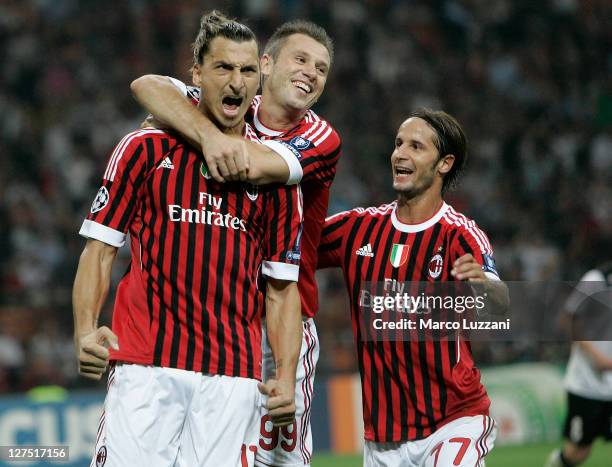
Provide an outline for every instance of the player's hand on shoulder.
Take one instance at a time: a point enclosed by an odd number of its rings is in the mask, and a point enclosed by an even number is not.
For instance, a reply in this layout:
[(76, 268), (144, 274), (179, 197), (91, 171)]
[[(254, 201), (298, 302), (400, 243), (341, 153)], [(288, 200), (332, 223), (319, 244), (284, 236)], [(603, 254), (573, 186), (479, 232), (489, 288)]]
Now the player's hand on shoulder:
[(268, 396), (266, 407), (274, 426), (283, 426), (291, 424), (295, 419), (296, 406), (295, 403), (295, 382), (292, 383), (288, 381), (276, 379), (271, 379), (263, 383), (259, 383), (258, 387), (262, 394)]
[(76, 340), (76, 349), (79, 368), (79, 374), (87, 378), (99, 381), (109, 365), (109, 347), (119, 351), (118, 338), (107, 326), (103, 326), (91, 332), (78, 336)]
[(249, 164), (246, 143), (241, 137), (232, 137), (219, 132), (218, 134), (202, 138), (201, 143), (201, 148), (210, 174), (217, 182), (232, 181), (246, 181)]
[(481, 265), (476, 260), (473, 255), (468, 253), (458, 258), (453, 264), (451, 274), (456, 280), (479, 281), (486, 281), (487, 279), (486, 275), (485, 275)]

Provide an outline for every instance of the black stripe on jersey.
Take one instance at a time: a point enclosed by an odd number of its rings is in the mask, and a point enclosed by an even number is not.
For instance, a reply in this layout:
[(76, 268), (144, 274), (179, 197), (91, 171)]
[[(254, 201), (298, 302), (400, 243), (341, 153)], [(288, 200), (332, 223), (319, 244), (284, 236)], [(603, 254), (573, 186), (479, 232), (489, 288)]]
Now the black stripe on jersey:
[[(144, 267), (151, 272), (153, 261), (151, 252), (153, 247), (155, 227), (157, 220), (157, 210), (150, 209), (151, 215), (149, 223), (149, 237), (145, 251), (147, 252), (147, 261)], [(147, 284), (147, 304), (149, 312), (149, 327), (153, 324), (154, 285), (153, 275), (149, 274)], [(153, 140), (150, 138), (146, 140), (147, 168), (151, 168), (155, 157), (155, 150)], [(149, 206), (155, 206), (153, 177), (147, 178), (147, 194), (149, 198)], [(142, 202), (141, 217), (144, 221), (146, 210), (146, 204)], [(143, 221), (143, 230), (145, 225)]]
[[(418, 397), (415, 384), (415, 369), (412, 360), (412, 342), (409, 340), (403, 342), (403, 349), (406, 356), (406, 360), (408, 375), (408, 391), (412, 406), (415, 411), (414, 415), (415, 419), (414, 424), (417, 434), (416, 439), (422, 439), (423, 428), (420, 415), (416, 411), (418, 404)], [(410, 247), (410, 253), (406, 269), (407, 273), (406, 280), (409, 281), (420, 280), (420, 277), (416, 278), (414, 276), (415, 266), (419, 251), (423, 240), (424, 232), (422, 231), (415, 234), (414, 239)], [(418, 341), (423, 339), (423, 331), (417, 328)], [(402, 427), (402, 435), (408, 432)], [(401, 425), (408, 425), (407, 421)], [(390, 252), (390, 247), (386, 251)], [(412, 274), (411, 276), (407, 274)]]
[[(118, 181), (114, 181), (110, 183), (119, 183), (115, 196), (114, 196), (109, 209), (107, 209), (105, 214), (101, 223), (105, 225), (113, 224), (110, 222), (117, 213), (117, 211), (121, 203), (125, 202), (125, 194), (128, 184), (131, 184), (131, 173), (143, 150), (142, 144), (140, 144), (129, 157), (123, 174)], [(120, 223), (123, 223), (124, 228), (131, 215), (136, 203), (130, 203), (123, 214)], [(133, 199), (136, 193), (133, 193), (132, 198)], [(119, 225), (117, 230), (120, 230)], [(123, 219), (127, 219), (124, 222)]]
[[(170, 310), (173, 320), (173, 329), (171, 338), (170, 357), (170, 367), (175, 368), (177, 367), (181, 336), (181, 324), (179, 312), (179, 291), (176, 285), (176, 281), (169, 282), (173, 286), (171, 289), (171, 303)], [(183, 146), (181, 162), (176, 175), (175, 187), (175, 191), (172, 199), (174, 204), (182, 205), (182, 200), (185, 184), (185, 176), (189, 159), (187, 149)], [(178, 277), (178, 269), (181, 247), (181, 230), (180, 225), (173, 225), (174, 229), (173, 233), (171, 257), (178, 260), (170, 262), (170, 277), (174, 278)]]
[[(235, 322), (234, 310), (236, 310), (237, 292), (237, 287), (230, 291), (228, 310), (228, 320), (231, 336), (233, 374), (239, 374), (240, 370), (240, 345)], [(240, 253), (240, 245), (241, 235), (237, 234), (233, 236), (233, 250), (231, 262), (230, 275), (229, 284), (238, 284), (238, 275), (240, 264), (242, 260)], [(236, 212), (237, 216), (242, 217), (245, 198), (244, 194), (236, 197)]]
[(449, 231), (451, 232), (447, 231), (446, 237), (444, 241), (445, 243), (445, 254), (444, 263), (448, 269), (448, 274), (447, 278), (450, 278), (450, 271), (452, 268), (452, 250), (451, 246), (453, 245), (454, 239), (458, 231), (453, 229)]
[[(402, 380), (399, 367), (400, 357), (398, 354), (399, 343), (390, 340), (388, 343), (389, 352), (391, 353), (391, 371), (393, 379), (384, 374), (385, 389), (387, 385), (392, 386), (394, 381), (397, 385), (400, 411), (399, 415), (400, 419), (400, 424), (403, 436), (406, 430), (408, 413), (408, 403), (401, 385)], [(393, 395), (390, 387), (387, 392), (387, 402), (386, 425), (385, 431), (387, 438), (391, 438), (393, 431), (393, 422), (394, 418), (393, 411), (394, 405), (392, 401)], [(384, 270), (392, 250), (393, 239), (395, 232), (395, 228), (391, 228), (383, 250), (385, 254), (382, 271)], [(400, 268), (393, 268), (391, 274), (391, 278), (400, 281)], [(405, 245), (409, 236), (407, 233), (401, 233), (397, 243)], [(403, 358), (402, 360), (406, 361), (408, 371), (412, 374), (412, 369), (408, 367), (412, 365), (410, 359)], [(384, 357), (384, 346), (382, 346), (381, 357)], [(391, 222), (390, 217), (386, 217), (387, 223)], [(377, 280), (384, 280), (384, 275)]]
[[(153, 363), (156, 366), (162, 366), (162, 360), (165, 335), (166, 314), (165, 297), (165, 282), (163, 274), (160, 273), (157, 281), (160, 299), (159, 318), (158, 316), (159, 326), (156, 338)], [(159, 241), (159, 250), (157, 260), (158, 270), (163, 271), (164, 258), (165, 254), (166, 235), (168, 230), (168, 222), (166, 217), (162, 216), (161, 221)], [(159, 205), (163, 207), (168, 206), (167, 197), (167, 188), (170, 171), (166, 170), (162, 174), (159, 191), (160, 197)], [(161, 142), (163, 154), (167, 152), (169, 148), (169, 141), (166, 139), (162, 139)]]
[[(372, 391), (371, 397), (372, 401), (372, 422), (374, 426), (378, 426), (379, 410), (378, 381), (375, 362), (377, 354), (381, 356), (381, 365), (386, 376), (384, 359), (382, 349), (383, 343), (369, 340), (363, 344), (367, 350), (370, 357), (370, 379)], [(365, 257), (359, 256), (357, 261), (359, 261), (359, 267), (354, 267), (357, 272), (356, 278), (364, 277), (375, 279), (373, 273), (376, 266), (376, 261), (370, 261), (367, 269), (365, 275), (361, 275), (360, 271)], [(369, 223), (362, 239), (369, 239), (371, 236), (378, 219), (376, 218), (370, 218)], [(386, 224), (383, 220), (380, 224), (378, 232), (375, 238), (375, 245), (378, 245), (385, 231)], [(354, 244), (351, 244), (351, 248), (346, 250), (349, 256), (356, 248)], [(384, 270), (384, 261), (379, 266), (378, 277)], [(355, 286), (357, 290), (357, 299), (361, 283), (356, 283)], [(387, 392), (387, 386), (385, 381), (385, 392)], [(392, 399), (388, 396), (387, 403)], [(363, 367), (363, 362), (360, 362), (360, 367)], [(392, 236), (390, 233), (387, 243)], [(380, 333), (377, 331), (377, 338)]]
[(321, 167), (314, 169), (308, 173), (308, 179), (315, 179), (324, 182), (329, 182), (334, 180), (335, 176), (335, 167)]
[(436, 379), (438, 383), (437, 387), (438, 391), (439, 405), (440, 403), (439, 410), (442, 418), (446, 418), (446, 410), (447, 394), (446, 387), (441, 384), (444, 380), (444, 372), (442, 360), (442, 345), (439, 339), (433, 341), (434, 360)]
[(319, 251), (324, 252), (334, 251), (335, 250), (341, 247), (342, 241), (342, 237), (339, 238), (329, 243), (321, 243), (319, 247)]
[(459, 242), (461, 246), (464, 251), (464, 255), (468, 253), (474, 255), (474, 252), (472, 248), (467, 242), (461, 233), (458, 238)]
[[(186, 369), (193, 369), (193, 365), (195, 353), (195, 337), (194, 314), (195, 291), (193, 285), (194, 265), (194, 261), (189, 259), (195, 258), (196, 238), (196, 223), (189, 223), (187, 245), (187, 262), (185, 275), (186, 305), (186, 314), (185, 318), (187, 331), (187, 344), (185, 365)], [(195, 160), (196, 167), (192, 170), (190, 206), (197, 206), (199, 201), (199, 189), (198, 191), (200, 172), (197, 167), (199, 167), (199, 160)], [(194, 158), (193, 153), (188, 156), (184, 152), (184, 157)]]
[[(446, 418), (446, 404), (447, 398), (446, 389), (441, 382), (444, 382), (444, 370), (442, 362), (442, 343), (439, 339), (435, 339), (433, 343), (435, 368), (436, 370), (436, 379), (438, 382), (438, 398), (440, 402), (440, 413), (442, 418)], [(442, 280), (448, 280), (452, 266), (451, 261), (451, 246), (457, 232), (454, 228), (448, 236), (448, 229), (447, 231), (446, 238), (443, 240), (444, 244), (444, 262), (447, 272), (442, 273), (446, 275), (441, 277), (446, 277)], [(447, 369), (450, 373), (451, 368)]]
[[(292, 221), (294, 213), (294, 197), (291, 191), (294, 188), (283, 186), (278, 190), (274, 190), (278, 197), (280, 195), (279, 191), (282, 190), (284, 201), (287, 207), (286, 219), (290, 220), (285, 223), (283, 243), (283, 249), (279, 251), (284, 251), (288, 252), (293, 249), (293, 245), (291, 245), (292, 232), (292, 228), (293, 224)], [(297, 201), (297, 192), (295, 198)], [(276, 231), (271, 231), (274, 233)]]
[[(246, 312), (249, 308), (249, 287), (257, 287), (257, 278), (253, 277), (248, 279), (252, 281), (252, 285), (244, 284), (242, 296), (242, 309), (245, 310), (241, 318), (241, 322), (244, 333), (245, 348), (249, 350), (247, 354), (247, 377), (254, 378), (256, 366), (261, 362), (255, 362), (253, 353), (251, 352), (252, 346), (249, 330), (249, 323), (253, 318), (253, 316), (260, 315), (262, 311), (260, 308), (259, 301), (256, 299), (253, 307), (253, 315), (247, 316)], [(252, 242), (245, 242), (245, 261), (254, 262), (256, 253), (251, 251)], [(250, 203), (250, 207), (246, 219), (252, 220), (256, 218), (257, 207), (256, 203)], [(250, 269), (250, 263), (245, 266)], [(265, 210), (265, 202), (264, 207)]]
[[(278, 223), (278, 215), (276, 215), (271, 218), (267, 215), (268, 223), (268, 228), (269, 248), (268, 253), (278, 251), (277, 239)], [(268, 202), (273, 204), (273, 213), (280, 213), (280, 203), (278, 191), (271, 188), (268, 192)]]
[[(346, 276), (346, 271), (350, 264), (351, 255), (357, 234), (365, 218), (362, 217), (357, 218), (348, 234), (344, 257), (343, 267)], [(360, 344), (365, 346), (361, 333), (360, 314), (355, 312), (354, 317), (356, 325), (356, 330), (357, 334), (356, 339), (356, 344), (359, 369), (362, 379), (362, 386), (366, 383), (364, 376), (365, 375), (364, 366), (363, 352), (359, 351)], [(351, 297), (351, 303), (359, 303), (359, 287), (354, 284), (356, 283), (351, 283), (349, 286)], [(360, 277), (359, 273), (364, 257), (358, 256), (355, 267), (351, 268), (355, 273), (356, 278)]]
[[(143, 181), (146, 167), (142, 167), (133, 183), (133, 187), (132, 194), (128, 202), (128, 207), (124, 212), (117, 226), (117, 230), (123, 232), (127, 230), (128, 223), (132, 217), (132, 215), (138, 204), (139, 189)], [(138, 161), (142, 152), (142, 145), (140, 145), (133, 157), (128, 163), (126, 167), (127, 169), (127, 173), (132, 173), (134, 167)], [(119, 189), (123, 191), (121, 194), (117, 193), (119, 198), (124, 198), (125, 188), (123, 182)], [(122, 177), (122, 180), (128, 181), (129, 177)]]
[[(452, 373), (452, 369), (456, 363), (457, 359), (457, 349), (456, 351), (457, 344), (457, 340), (451, 340), (449, 339), (446, 343), (447, 347), (449, 363), (450, 367), (449, 366), (448, 373), (450, 374)], [(455, 335), (455, 339), (459, 339), (457, 335)]]
[[(210, 321), (209, 311), (211, 307), (208, 302), (208, 290), (210, 279), (210, 272), (209, 268), (204, 266), (206, 263), (206, 255), (202, 253), (202, 261), (203, 265), (201, 273), (200, 286), (201, 318), (201, 324), (202, 340), (203, 346), (202, 350), (201, 373), (209, 373), (211, 356)], [(206, 223), (201, 225), (203, 228), (202, 245), (212, 245), (212, 238), (213, 226)], [(216, 183), (213, 179), (205, 183), (205, 189), (207, 193), (210, 193)], [(198, 158), (198, 164), (203, 162), (203, 158)], [(199, 248), (203, 248), (200, 244)]]
[[(422, 392), (425, 404), (427, 419), (428, 417), (428, 426), (435, 430), (435, 418), (433, 408), (431, 388), (431, 383), (428, 369), (429, 367), (427, 360), (427, 351), (429, 342), (423, 339), (419, 341), (419, 360), (421, 368), (421, 373), (423, 384)], [(423, 258), (422, 266), (422, 270), (417, 272), (420, 276), (419, 280), (426, 280), (428, 274), (429, 264), (429, 258), (431, 258), (441, 230), (442, 226), (438, 221), (435, 225), (429, 242), (422, 257), (419, 251), (419, 256)], [(444, 380), (438, 379), (437, 383), (440, 385)], [(424, 288), (422, 285), (420, 291), (425, 292)], [(432, 341), (432, 345), (436, 343)]]
[(348, 222), (349, 218), (347, 215), (346, 217), (323, 228), (322, 230), (321, 237), (324, 237), (329, 235), (335, 231), (340, 228), (347, 222)]
[[(452, 367), (456, 364), (457, 360), (457, 347), (459, 336), (455, 335), (455, 340), (450, 340), (450, 339), (446, 342), (448, 358), (449, 363), (448, 374), (452, 374)], [(449, 243), (450, 246), (454, 240), (454, 237), (457, 233), (459, 242), (463, 250), (469, 253), (473, 252), (471, 248), (459, 233), (455, 230), (452, 234)]]
[(331, 159), (333, 160), (339, 153), (341, 149), (341, 144), (336, 149), (328, 154), (324, 155), (312, 156), (308, 157), (302, 164), (302, 168), (305, 169), (311, 165), (316, 163), (320, 163), (322, 161), (327, 161)]
[(334, 179), (336, 176), (335, 172), (324, 176), (319, 174), (316, 170), (307, 175), (308, 181), (317, 182), (321, 185), (325, 185), (333, 183)]
[[(222, 315), (223, 315), (223, 289), (226, 285), (223, 279), (225, 275), (227, 240), (228, 234), (227, 229), (219, 229), (219, 240), (216, 246), (218, 253), (218, 258), (216, 271), (215, 290), (213, 308), (217, 323), (217, 327), (216, 331), (218, 346), (218, 366), (215, 374), (224, 374), (226, 362), (225, 339), (225, 332)], [(239, 197), (243, 195), (240, 186), (234, 193), (227, 191), (228, 205), (230, 196), (234, 196)]]

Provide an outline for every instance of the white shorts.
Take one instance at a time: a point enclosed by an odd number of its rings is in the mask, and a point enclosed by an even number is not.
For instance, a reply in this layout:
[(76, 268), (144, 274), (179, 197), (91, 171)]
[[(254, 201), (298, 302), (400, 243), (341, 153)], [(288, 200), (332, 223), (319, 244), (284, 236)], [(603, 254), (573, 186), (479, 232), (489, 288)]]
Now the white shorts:
[(484, 457), (492, 450), (496, 434), (496, 426), (494, 420), (486, 415), (459, 418), (443, 426), (428, 437), (417, 441), (381, 443), (366, 441), (364, 447), (364, 467), (439, 467), (460, 466), (481, 467), (485, 466)]
[(252, 467), (257, 446), (261, 397), (254, 379), (216, 375), (204, 375), (198, 372), (132, 364), (117, 364), (109, 374), (108, 389), (98, 431), (94, 457), (89, 467), (171, 467), (176, 466), (193, 467), (197, 466), (210, 467), (228, 466), (233, 467)]
[[(319, 343), (314, 320), (311, 318), (303, 321), (303, 337), (296, 375), (296, 391), (295, 395), (296, 409), (296, 419), (293, 424), (282, 428), (274, 427), (268, 415), (265, 406), (265, 401), (262, 407), (260, 427), (260, 436), (255, 465), (260, 467), (275, 466), (306, 466), (310, 465), (312, 454), (312, 436), (310, 427), (311, 407), (315, 374), (315, 370), (319, 355)], [(264, 331), (262, 337), (263, 363), (262, 375), (264, 382), (275, 375), (275, 366), (271, 350), (266, 337), (264, 322)]]

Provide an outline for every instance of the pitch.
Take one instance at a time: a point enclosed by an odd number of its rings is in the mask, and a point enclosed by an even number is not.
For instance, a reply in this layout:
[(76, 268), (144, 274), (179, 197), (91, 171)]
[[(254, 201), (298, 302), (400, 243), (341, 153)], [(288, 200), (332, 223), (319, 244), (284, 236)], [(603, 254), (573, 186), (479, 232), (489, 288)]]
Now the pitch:
[[(503, 447), (496, 447), (486, 459), (487, 467), (515, 467), (519, 465), (522, 467), (542, 467), (548, 455), (557, 445), (555, 444), (536, 444), (532, 445)], [(362, 456), (357, 456), (323, 455), (314, 455), (312, 467), (358, 467), (362, 465)], [(612, 443), (597, 442), (594, 446), (592, 454), (588, 461), (581, 465), (581, 467), (608, 467), (611, 465), (612, 453)]]

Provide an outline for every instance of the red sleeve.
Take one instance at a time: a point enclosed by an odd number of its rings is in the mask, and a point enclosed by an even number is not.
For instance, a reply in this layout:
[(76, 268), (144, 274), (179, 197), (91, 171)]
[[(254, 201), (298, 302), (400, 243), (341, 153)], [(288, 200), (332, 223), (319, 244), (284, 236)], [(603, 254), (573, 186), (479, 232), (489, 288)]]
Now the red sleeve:
[(338, 213), (327, 218), (321, 234), (321, 238), (318, 249), (318, 260), (317, 269), (333, 267), (342, 267), (343, 263), (345, 246), (345, 240), (348, 234), (351, 216), (357, 211), (355, 210)]
[(483, 271), (492, 278), (500, 278), (496, 269), (493, 250), (486, 234), (478, 227), (474, 221), (469, 221), (466, 226), (461, 226), (456, 235), (451, 246), (451, 257), (453, 262), (460, 257), (466, 254), (471, 254), (482, 267)]
[(337, 132), (325, 120), (319, 120), (300, 129), (299, 135), (292, 133), (285, 137), (264, 141), (263, 143), (278, 153), (288, 163), (290, 170), (290, 176), (288, 184), (315, 180), (328, 186), (332, 183), (335, 176), (336, 166), (341, 154), (341, 141)]
[(264, 261), (262, 267), (262, 273), (267, 276), (283, 280), (298, 281), (299, 265), (301, 253), (300, 246), (303, 224), (303, 209), (300, 185), (282, 185), (277, 188), (269, 187), (265, 218), (265, 224), (267, 228), (263, 246), (264, 250)]
[(144, 129), (127, 134), (115, 148), (111, 155), (102, 179), (102, 183), (91, 206), (90, 211), (81, 228), (79, 233), (86, 238), (96, 239), (113, 246), (120, 247), (124, 245), (127, 232), (139, 205), (139, 190), (142, 186), (147, 172), (147, 157), (144, 143), (146, 136), (152, 133), (164, 133), (160, 130)]

